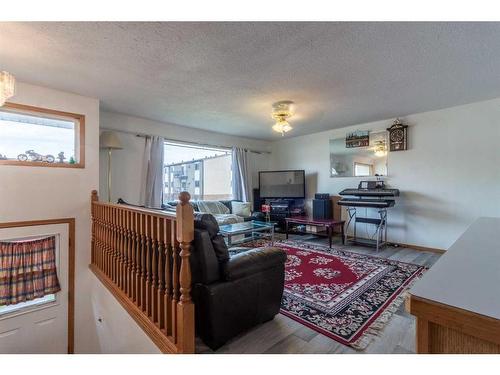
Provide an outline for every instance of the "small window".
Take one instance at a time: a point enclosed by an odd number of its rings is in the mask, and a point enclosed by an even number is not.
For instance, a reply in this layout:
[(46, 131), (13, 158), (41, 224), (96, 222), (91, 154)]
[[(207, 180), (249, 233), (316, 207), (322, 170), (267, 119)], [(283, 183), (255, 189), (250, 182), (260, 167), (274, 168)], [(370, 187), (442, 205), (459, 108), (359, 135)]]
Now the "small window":
[(372, 165), (368, 164), (354, 162), (354, 176), (364, 177), (367, 176), (371, 176), (372, 174)]
[(0, 110), (0, 164), (28, 166), (63, 167), (84, 168), (84, 116), (80, 115), (45, 109), (10, 103), (6, 103)]

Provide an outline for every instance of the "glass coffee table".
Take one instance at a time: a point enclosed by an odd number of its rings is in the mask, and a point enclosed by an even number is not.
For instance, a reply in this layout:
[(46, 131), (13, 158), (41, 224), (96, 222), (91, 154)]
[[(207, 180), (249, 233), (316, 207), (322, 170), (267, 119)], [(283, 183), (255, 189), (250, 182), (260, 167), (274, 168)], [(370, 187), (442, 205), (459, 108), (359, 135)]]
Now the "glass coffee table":
[(228, 247), (234, 245), (232, 237), (241, 235), (245, 236), (243, 240), (238, 240), (237, 243), (241, 243), (262, 238), (270, 238), (272, 246), (274, 243), (274, 231), (275, 223), (271, 222), (251, 221), (239, 223), (224, 225), (220, 226), (220, 233), (226, 240)]

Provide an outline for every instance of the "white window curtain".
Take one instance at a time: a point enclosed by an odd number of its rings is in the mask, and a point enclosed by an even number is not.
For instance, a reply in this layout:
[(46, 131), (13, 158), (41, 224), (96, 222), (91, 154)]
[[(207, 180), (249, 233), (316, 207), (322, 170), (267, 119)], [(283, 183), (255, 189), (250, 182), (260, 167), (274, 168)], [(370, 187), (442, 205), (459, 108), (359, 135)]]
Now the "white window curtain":
[(141, 191), (141, 204), (147, 207), (157, 208), (161, 208), (163, 201), (164, 173), (164, 145), (165, 141), (163, 137), (155, 136), (147, 136), (145, 143), (145, 148), (143, 162), (143, 183)]
[(247, 202), (251, 201), (251, 196), (249, 164), (248, 151), (244, 149), (240, 148), (233, 147), (232, 152), (232, 191), (233, 199), (242, 201)]

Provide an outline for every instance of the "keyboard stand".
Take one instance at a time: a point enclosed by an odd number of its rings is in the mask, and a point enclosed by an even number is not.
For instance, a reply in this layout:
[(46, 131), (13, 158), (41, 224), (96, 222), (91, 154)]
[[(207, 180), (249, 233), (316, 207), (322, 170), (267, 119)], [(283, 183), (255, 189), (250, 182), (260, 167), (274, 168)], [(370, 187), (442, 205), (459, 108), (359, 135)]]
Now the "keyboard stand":
[[(350, 207), (346, 207), (349, 217), (346, 227), (346, 238), (349, 229), (352, 224), (353, 228), (353, 237), (349, 241), (357, 244), (371, 246), (375, 247), (377, 252), (378, 252), (380, 248), (387, 245), (387, 209), (385, 208), (378, 210), (379, 218), (375, 218), (357, 217), (357, 207)], [(376, 239), (372, 239), (358, 238), (356, 231), (357, 223), (371, 224), (376, 226)]]

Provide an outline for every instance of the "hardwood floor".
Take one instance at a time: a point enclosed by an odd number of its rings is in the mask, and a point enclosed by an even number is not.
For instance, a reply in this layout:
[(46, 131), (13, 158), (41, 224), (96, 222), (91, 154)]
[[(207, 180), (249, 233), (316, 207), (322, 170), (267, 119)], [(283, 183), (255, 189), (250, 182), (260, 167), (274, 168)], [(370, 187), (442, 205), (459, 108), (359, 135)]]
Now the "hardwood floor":
[[(379, 354), (415, 353), (415, 319), (405, 311), (403, 303), (381, 332), (379, 336), (375, 337), (365, 350), (358, 351), (337, 342), (283, 315), (279, 314), (272, 320), (250, 330), (231, 340), (215, 352), (209, 349), (198, 337), (196, 343), (196, 353), (248, 354), (297, 354), (306, 353), (313, 354), (318, 353), (331, 354), (360, 354), (364, 353)], [(439, 254), (414, 250), (407, 248), (388, 247), (375, 254), (375, 249), (350, 245), (343, 246), (338, 238), (334, 238), (334, 246), (340, 249), (344, 248), (350, 251), (382, 257), (431, 267), (439, 258)], [(310, 236), (289, 237), (291, 238), (314, 243), (327, 245), (327, 239)]]

